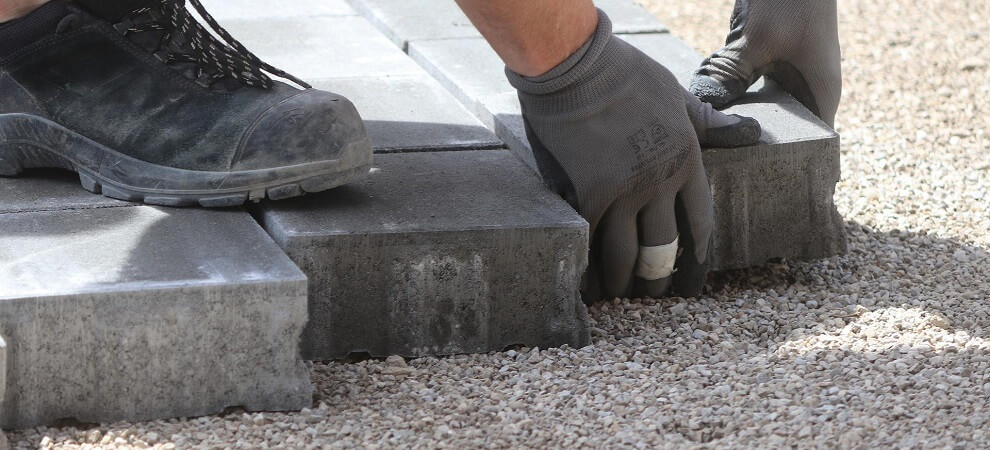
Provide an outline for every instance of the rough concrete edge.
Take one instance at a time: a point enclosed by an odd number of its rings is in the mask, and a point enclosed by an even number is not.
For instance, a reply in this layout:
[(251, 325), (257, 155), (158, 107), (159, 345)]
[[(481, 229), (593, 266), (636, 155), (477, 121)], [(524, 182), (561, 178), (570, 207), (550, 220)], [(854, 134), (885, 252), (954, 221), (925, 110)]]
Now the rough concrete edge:
[[(6, 388), (7, 349), (6, 339), (2, 336), (0, 336), (0, 421), (2, 421), (3, 405)], [(10, 448), (6, 437), (4, 431), (0, 428), (0, 450), (6, 450)]]
[[(101, 197), (96, 199), (96, 203), (73, 202), (51, 207), (38, 206), (30, 207), (22, 207), (18, 209), (13, 209), (0, 211), (0, 217), (7, 215), (20, 214), (52, 212), (71, 211), (79, 211), (144, 206), (142, 203), (124, 201), (102, 196), (102, 194), (92, 194), (85, 192), (95, 197)], [(19, 175), (11, 177), (4, 177), (15, 180), (21, 178), (31, 181), (31, 178)], [(83, 191), (82, 186), (76, 185), (75, 188)]]
[[(294, 371), (297, 379), (266, 386), (265, 393), (271, 394), (266, 400), (257, 401), (258, 391), (251, 392), (243, 391), (240, 397), (196, 408), (192, 408), (180, 406), (172, 409), (180, 412), (165, 415), (149, 414), (130, 416), (106, 416), (102, 417), (81, 415), (71, 417), (83, 423), (109, 423), (122, 421), (135, 422), (181, 418), (191, 418), (219, 414), (232, 407), (244, 407), (247, 411), (256, 412), (274, 411), (279, 412), (298, 411), (312, 406), (312, 397), (316, 387), (311, 380), (308, 362), (302, 358), (299, 348), (303, 331), (308, 320), (308, 304), (301, 309), (302, 316), (299, 334), (296, 338), (295, 351), (293, 367), (282, 367), (279, 373), (290, 375)], [(284, 298), (302, 297), (304, 305), (308, 300), (308, 282), (296, 279), (262, 283), (267, 284), (273, 289), (284, 293)], [(24, 421), (19, 417), (9, 418), (5, 413), (6, 409), (0, 401), (0, 424), (8, 429), (24, 429), (39, 426), (49, 426), (64, 417), (50, 417), (45, 419)], [(241, 285), (231, 285), (235, 289), (229, 293), (232, 297), (238, 294), (237, 290), (241, 289)], [(4, 348), (2, 362), (6, 368), (6, 348)], [(56, 299), (49, 296), (29, 300)], [(178, 294), (186, 291), (181, 288), (174, 288)], [(282, 285), (285, 289), (275, 289)]]
[[(275, 236), (271, 234), (261, 221), (260, 214), (256, 215), (263, 207), (253, 204), (242, 208), (257, 227), (262, 239), (268, 239), (278, 250), (289, 264), (294, 268), (296, 273), (289, 278), (276, 281), (243, 281), (236, 284), (283, 284), (288, 286), (301, 283), (299, 290), (306, 306), (303, 310), (304, 316), (302, 326), (296, 339), (296, 370), (305, 371), (305, 378), (308, 389), (303, 389), (305, 396), (299, 395), (299, 403), (291, 406), (279, 407), (276, 411), (297, 411), (310, 406), (313, 392), (316, 388), (309, 376), (309, 370), (307, 362), (301, 355), (300, 346), (306, 324), (309, 320), (308, 309), (309, 281), (307, 276), (289, 256), (282, 245)], [(0, 335), (0, 423), (5, 423), (3, 403), (6, 387), (7, 347), (5, 338)], [(171, 290), (180, 291), (188, 287), (179, 285), (159, 285), (155, 290), (167, 291)], [(232, 405), (222, 407), (211, 412), (197, 413), (182, 417), (195, 417), (206, 414), (218, 414), (230, 407), (242, 405)], [(142, 204), (123, 202), (109, 208), (142, 206)], [(6, 440), (2, 430), (0, 430), (0, 450), (6, 450)], [(233, 283), (211, 283), (206, 286), (213, 288)], [(98, 294), (102, 292), (88, 292), (87, 295)], [(138, 292), (133, 289), (129, 289), (123, 292)], [(62, 297), (57, 295), (48, 297)]]
[[(326, 237), (322, 234), (296, 233), (286, 233), (278, 215), (272, 213), (273, 202), (265, 201), (248, 206), (248, 211), (261, 227), (298, 268), (297, 258), (304, 258), (308, 256), (307, 250), (314, 241)], [(575, 312), (574, 320), (585, 325), (573, 334), (570, 341), (558, 345), (569, 345), (581, 348), (592, 344), (589, 313), (580, 291), (581, 280), (588, 264), (587, 251), (579, 253), (581, 270), (576, 271), (576, 278), (572, 284)], [(584, 237), (583, 241), (587, 243), (588, 223), (575, 212), (572, 220), (558, 220), (554, 225), (560, 229), (578, 230)], [(378, 231), (365, 234), (382, 235), (414, 232), (421, 234), (442, 234), (451, 233), (451, 230), (404, 230), (397, 232)], [(322, 361), (340, 359), (348, 355), (341, 353), (336, 356), (317, 355), (313, 358), (303, 355), (304, 360)], [(466, 227), (463, 231), (498, 231), (498, 228), (481, 226)], [(545, 229), (546, 224), (522, 226), (516, 229)], [(502, 147), (497, 150), (512, 154), (519, 158), (513, 150)], [(542, 184), (542, 179), (536, 174), (538, 182)], [(348, 354), (360, 350), (351, 349)], [(307, 295), (312, 293), (310, 288)], [(307, 278), (310, 276), (304, 272)]]
[[(574, 330), (566, 337), (567, 341), (519, 342), (504, 337), (500, 340), (486, 339), (487, 348), (476, 352), (408, 354), (393, 347), (380, 354), (370, 348), (307, 348), (301, 343), (303, 360), (312, 361), (338, 361), (356, 353), (368, 353), (374, 358), (382, 358), (397, 354), (409, 358), (434, 357), (448, 357), (463, 354), (479, 354), (503, 351), (507, 346), (522, 345), (529, 347), (558, 348), (566, 345), (572, 348), (583, 348), (592, 344), (590, 314), (580, 291), (580, 286), (585, 272), (588, 266), (588, 254), (586, 246), (584, 251), (576, 251), (576, 264), (571, 283), (557, 283), (558, 291), (571, 301), (574, 308), (574, 314), (565, 318), (556, 317), (557, 323), (566, 322), (575, 326), (569, 327)], [(304, 234), (284, 237), (287, 241), (285, 251), (294, 260), (314, 260), (313, 240), (319, 238)], [(583, 243), (588, 241), (588, 223), (583, 219), (559, 223), (556, 230), (568, 233), (576, 233), (582, 237)], [(445, 231), (413, 232), (419, 234), (440, 235), (463, 232), (462, 231)], [(518, 229), (510, 230), (493, 230), (499, 233), (513, 234), (518, 233)], [(468, 232), (493, 231), (485, 228), (470, 228)], [(489, 308), (493, 308), (498, 299), (487, 299)], [(524, 228), (530, 230), (546, 229), (545, 225)], [(311, 286), (307, 294), (310, 298), (314, 293)], [(394, 233), (369, 233), (380, 236)], [(328, 242), (322, 242), (321, 246), (333, 246)]]
[[(765, 264), (780, 258), (796, 261), (811, 261), (829, 258), (846, 253), (848, 244), (845, 238), (845, 222), (835, 206), (834, 197), (835, 189), (840, 178), (840, 140), (837, 134), (813, 142), (799, 141), (777, 144), (775, 148), (781, 153), (808, 155), (804, 161), (821, 160), (823, 170), (815, 172), (816, 176), (825, 177), (824, 183), (809, 183), (809, 189), (821, 188), (826, 192), (820, 197), (829, 199), (828, 205), (823, 205), (824, 209), (813, 208), (807, 212), (811, 217), (809, 221), (820, 225), (820, 232), (810, 236), (801, 247), (794, 247), (789, 254), (769, 254), (759, 251), (758, 239), (752, 239), (753, 233), (744, 223), (741, 229), (734, 227), (731, 235), (742, 238), (730, 243), (714, 240), (715, 257), (712, 262), (711, 271), (735, 270)], [(725, 168), (720, 171), (709, 171), (708, 175), (711, 180), (724, 174)], [(723, 221), (716, 217), (715, 233), (724, 228)], [(808, 145), (815, 145), (815, 151), (800, 148)], [(710, 155), (705, 161), (706, 165), (714, 164)], [(730, 200), (719, 196), (716, 200), (716, 210), (720, 200)], [(840, 239), (825, 239), (829, 236), (836, 236)], [(749, 202), (741, 202), (747, 210)], [(746, 151), (747, 147), (733, 150)], [(723, 159), (721, 166), (727, 165)], [(718, 250), (725, 249), (724, 253)]]
[[(185, 282), (160, 282), (151, 286), (138, 286), (142, 281), (121, 283), (110, 286), (95, 285), (89, 289), (82, 288), (72, 293), (35, 293), (25, 294), (30, 298), (62, 298), (80, 295), (89, 295), (112, 294), (116, 293), (125, 294), (145, 292), (176, 291), (189, 288), (191, 286), (208, 288), (231, 285), (262, 285), (272, 283), (271, 281), (261, 280), (228, 280), (218, 281), (206, 280), (190, 284)], [(293, 263), (297, 273), (278, 281), (280, 282), (307, 281), (304, 273)], [(0, 300), (7, 301), (16, 301), (24, 299), (26, 295), (21, 295), (14, 297), (8, 297), (0, 296)], [(274, 239), (269, 235), (269, 239)]]

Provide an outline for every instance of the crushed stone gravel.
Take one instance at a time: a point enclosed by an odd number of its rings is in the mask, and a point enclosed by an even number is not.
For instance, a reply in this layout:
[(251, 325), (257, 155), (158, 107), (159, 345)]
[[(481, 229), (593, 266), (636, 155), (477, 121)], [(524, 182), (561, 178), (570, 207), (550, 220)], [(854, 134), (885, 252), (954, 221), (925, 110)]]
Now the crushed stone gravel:
[[(687, 447), (727, 448), (731, 447), (956, 448), (985, 447), (990, 440), (990, 210), (990, 110), (990, 3), (982, 1), (843, 0), (839, 3), (845, 86), (837, 127), (843, 137), (843, 175), (835, 198), (848, 226), (849, 254), (817, 262), (786, 262), (712, 275), (709, 292), (700, 299), (616, 300), (592, 306), (593, 346), (581, 349), (521, 349), (488, 355), (316, 364), (310, 370), (319, 392), (312, 408), (296, 413), (233, 413), (221, 416), (85, 427), (38, 428), (8, 433), (13, 448), (168, 448), (561, 447), (582, 446), (620, 448)], [(729, 0), (640, 0), (678, 34), (706, 54), (722, 43), (732, 5)]]

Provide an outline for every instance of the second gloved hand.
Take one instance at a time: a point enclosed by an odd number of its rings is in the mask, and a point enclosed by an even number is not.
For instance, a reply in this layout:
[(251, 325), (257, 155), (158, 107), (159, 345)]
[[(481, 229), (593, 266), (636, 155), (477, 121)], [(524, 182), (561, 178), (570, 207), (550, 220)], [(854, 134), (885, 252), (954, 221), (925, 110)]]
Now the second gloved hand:
[(832, 127), (841, 96), (841, 57), (838, 37), (836, 0), (736, 0), (731, 20), (731, 30), (724, 46), (701, 64), (691, 85), (691, 91), (706, 102), (720, 108), (738, 98), (761, 76), (765, 74), (779, 84), (813, 113)]
[(598, 29), (587, 43), (567, 60), (540, 77), (530, 78), (506, 71), (510, 81), (518, 90), (527, 132), (540, 171), (547, 183), (590, 222), (591, 242), (590, 267), (586, 281), (586, 298), (590, 300), (637, 295), (661, 296), (672, 285), (674, 292), (684, 296), (699, 295), (707, 272), (708, 254), (714, 220), (711, 192), (702, 164), (701, 143), (717, 146), (750, 145), (759, 139), (761, 129), (754, 119), (723, 115), (702, 103), (684, 89), (666, 68), (611, 33), (611, 22), (600, 10)]

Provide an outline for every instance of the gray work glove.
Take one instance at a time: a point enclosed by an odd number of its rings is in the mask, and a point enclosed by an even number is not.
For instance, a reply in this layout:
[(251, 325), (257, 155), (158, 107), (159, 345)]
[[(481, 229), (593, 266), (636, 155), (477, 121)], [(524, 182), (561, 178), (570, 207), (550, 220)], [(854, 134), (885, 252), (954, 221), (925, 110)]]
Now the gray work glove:
[(566, 61), (539, 78), (527, 78), (506, 70), (509, 80), (518, 90), (528, 137), (544, 180), (589, 222), (592, 243), (585, 289), (586, 300), (636, 295), (661, 296), (670, 286), (683, 297), (699, 295), (704, 283), (713, 224), (713, 208), (710, 188), (702, 163), (700, 142), (717, 146), (746, 145), (758, 140), (761, 129), (754, 119), (722, 115), (687, 92), (666, 68), (611, 33), (611, 22), (600, 10), (598, 28), (588, 42)]
[(841, 58), (838, 37), (836, 0), (736, 0), (726, 45), (704, 61), (696, 73), (689, 89), (701, 99), (719, 108), (740, 97), (760, 76), (765, 74), (780, 85), (823, 121), (832, 127), (841, 96)]

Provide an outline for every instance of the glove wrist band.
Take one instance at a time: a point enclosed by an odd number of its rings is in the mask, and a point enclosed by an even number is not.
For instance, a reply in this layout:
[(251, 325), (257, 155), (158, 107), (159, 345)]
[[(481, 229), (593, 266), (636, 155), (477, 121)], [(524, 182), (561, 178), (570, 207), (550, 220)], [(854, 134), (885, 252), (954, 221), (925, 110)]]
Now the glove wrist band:
[(507, 68), (504, 70), (511, 85), (521, 92), (538, 95), (549, 94), (564, 89), (580, 79), (595, 66), (595, 63), (599, 58), (612, 38), (612, 24), (607, 15), (599, 9), (598, 14), (599, 19), (597, 28), (590, 38), (575, 52), (564, 61), (546, 73), (536, 77), (525, 77)]

